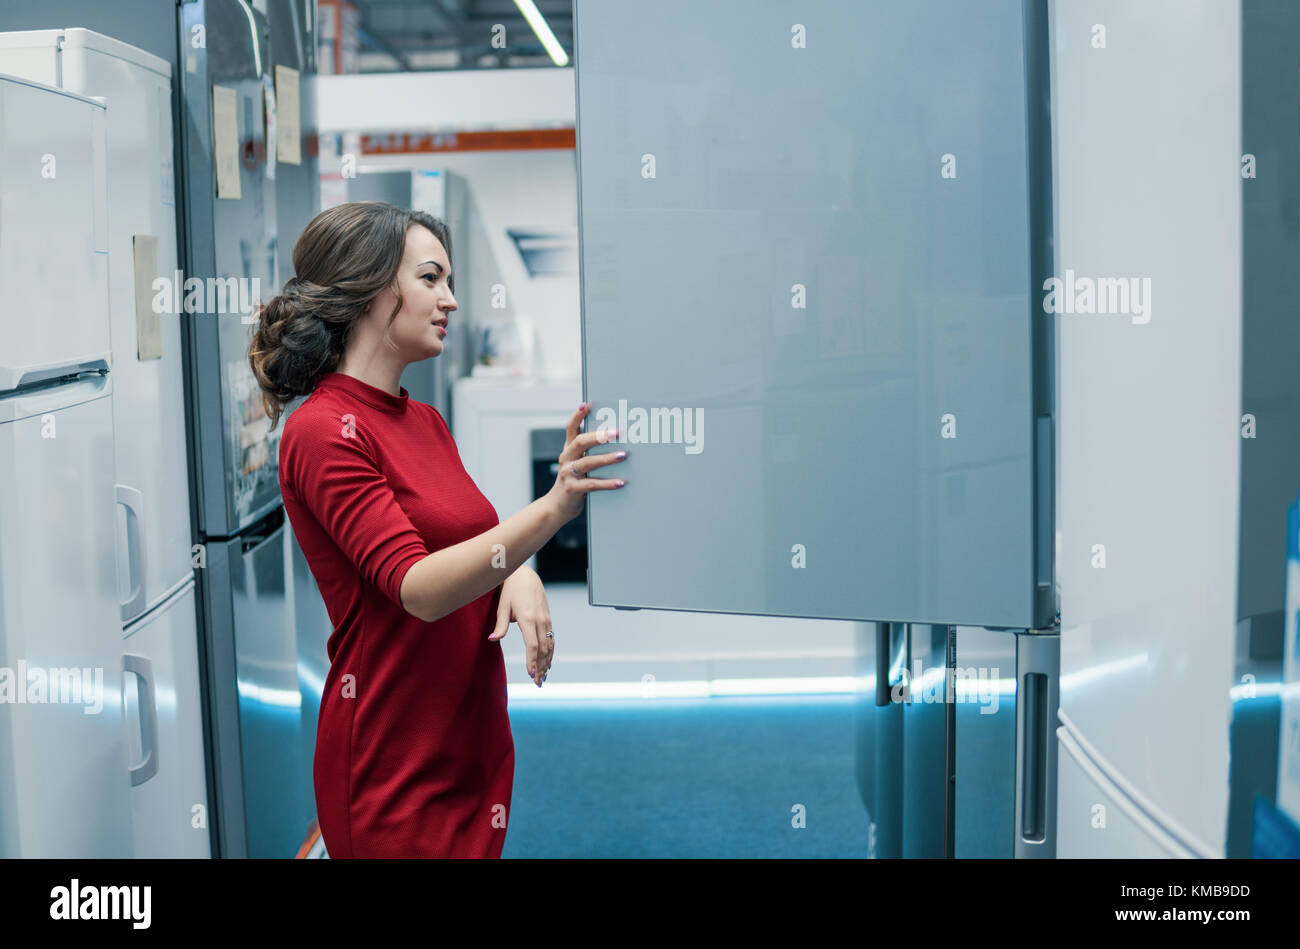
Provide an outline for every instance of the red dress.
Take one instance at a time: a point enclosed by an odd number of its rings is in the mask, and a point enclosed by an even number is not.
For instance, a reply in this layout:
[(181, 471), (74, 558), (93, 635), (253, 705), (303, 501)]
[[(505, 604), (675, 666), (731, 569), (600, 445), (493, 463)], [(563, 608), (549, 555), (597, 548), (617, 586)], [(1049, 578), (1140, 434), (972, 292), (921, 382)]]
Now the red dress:
[(334, 625), (327, 646), (330, 664), (320, 708), (313, 773), (319, 826), (330, 857), (500, 857), (504, 843), (513, 783), (514, 747), (507, 711), (506, 677), (501, 643), (487, 640), (495, 626), (500, 586), (431, 624), (404, 611), (399, 592), (406, 570), (431, 552), (462, 542), (499, 524), (497, 513), (466, 473), (445, 420), (432, 406), (410, 399), (404, 387), (398, 397), (337, 371), (322, 378), (310, 396), (287, 418), (280, 444), (279, 479), (286, 511)]

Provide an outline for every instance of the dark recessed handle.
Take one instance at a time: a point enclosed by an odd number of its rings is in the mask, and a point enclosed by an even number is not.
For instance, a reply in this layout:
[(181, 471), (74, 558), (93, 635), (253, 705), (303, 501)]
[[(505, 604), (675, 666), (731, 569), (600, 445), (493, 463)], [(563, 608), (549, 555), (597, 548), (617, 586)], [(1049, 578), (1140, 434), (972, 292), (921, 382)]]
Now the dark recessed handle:
[(1047, 765), (1048, 761), (1047, 742), (1054, 737), (1049, 716), (1053, 713), (1049, 703), (1049, 685), (1047, 676), (1041, 673), (1027, 673), (1022, 679), (1023, 746), (1021, 750), (1021, 836), (1025, 841), (1040, 843), (1046, 839), (1046, 798), (1048, 787)]

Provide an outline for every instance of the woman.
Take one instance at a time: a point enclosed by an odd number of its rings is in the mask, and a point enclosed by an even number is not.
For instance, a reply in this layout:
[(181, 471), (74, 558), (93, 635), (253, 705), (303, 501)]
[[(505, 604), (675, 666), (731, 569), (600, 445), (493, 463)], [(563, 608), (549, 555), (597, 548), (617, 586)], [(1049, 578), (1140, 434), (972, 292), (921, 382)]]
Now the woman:
[(527, 644), (528, 674), (540, 688), (554, 656), (549, 614), (540, 578), (523, 564), (563, 525), (581, 512), (587, 492), (622, 487), (621, 481), (585, 477), (591, 469), (618, 462), (627, 452), (587, 456), (586, 451), (615, 433), (579, 433), (587, 404), (570, 417), (557, 480), (550, 493), (503, 522), (466, 473), (444, 418), (431, 406), (410, 399), (398, 380), (407, 364), (442, 354), (449, 315), (454, 309), (450, 236), (444, 223), (428, 215), (379, 202), (358, 202), (329, 208), (310, 222), (294, 245), (295, 278), (259, 311), (249, 355), (273, 429), (289, 400), (309, 396), (287, 419), (280, 445), (279, 477), (285, 508), (334, 625), (327, 646), (330, 664), (320, 707), (314, 775), (319, 827), (331, 857), (500, 857), (504, 842), (513, 781), (514, 747), (507, 713), (506, 678), (500, 640), (514, 620)]

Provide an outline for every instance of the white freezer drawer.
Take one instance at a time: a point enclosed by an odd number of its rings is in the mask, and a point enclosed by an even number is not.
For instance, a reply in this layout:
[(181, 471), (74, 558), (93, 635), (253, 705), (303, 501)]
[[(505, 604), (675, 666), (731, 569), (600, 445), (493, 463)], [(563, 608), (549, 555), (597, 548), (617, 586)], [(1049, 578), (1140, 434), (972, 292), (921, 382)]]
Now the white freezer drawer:
[(135, 856), (154, 858), (209, 858), (211, 816), (207, 792), (197, 648), (195, 588), (192, 581), (130, 631), (123, 641), (125, 714), (129, 761), (134, 783), (131, 791)]

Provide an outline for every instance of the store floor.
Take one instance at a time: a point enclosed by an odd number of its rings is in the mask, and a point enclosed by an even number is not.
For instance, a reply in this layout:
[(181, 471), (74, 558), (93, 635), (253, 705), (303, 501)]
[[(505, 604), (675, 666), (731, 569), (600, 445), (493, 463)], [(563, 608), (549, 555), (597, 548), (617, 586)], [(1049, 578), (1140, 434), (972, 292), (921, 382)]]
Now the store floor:
[[(867, 855), (868, 822), (854, 779), (853, 697), (812, 695), (663, 700), (511, 702), (510, 715), (517, 753), (511, 814), (503, 857), (587, 858), (855, 858)], [(795, 805), (803, 805), (805, 827), (794, 828)]]

